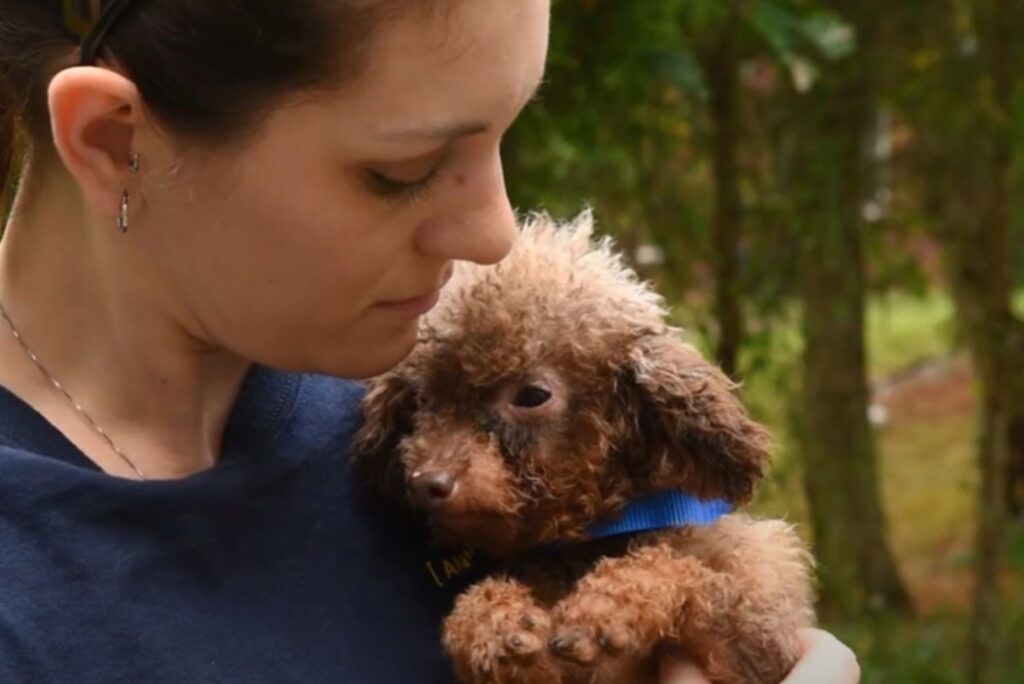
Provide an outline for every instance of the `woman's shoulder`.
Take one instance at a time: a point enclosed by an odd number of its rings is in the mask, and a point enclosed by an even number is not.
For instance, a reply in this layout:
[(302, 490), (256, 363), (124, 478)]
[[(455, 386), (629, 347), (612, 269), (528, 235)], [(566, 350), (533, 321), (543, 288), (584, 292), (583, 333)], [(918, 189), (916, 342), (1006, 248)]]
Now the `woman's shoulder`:
[[(138, 482), (121, 480), (47, 456), (42, 442), (29, 449), (0, 446), (0, 546), (9, 552), (0, 555), (0, 601), (15, 622), (14, 641), (0, 640), (0, 681), (58, 681), (63, 667), (83, 672), (82, 681), (262, 681), (287, 667), (298, 681), (451, 681), (436, 634), (455, 593), (484, 566), (471, 552), (437, 548), (420, 520), (363, 503), (344, 456), (359, 422), (360, 384), (323, 376), (259, 371), (249, 382), (232, 422), (237, 433), (235, 460), (177, 482)], [(175, 667), (165, 677), (152, 677), (153, 663), (172, 653)], [(86, 636), (70, 634), (84, 621), (100, 625)], [(119, 651), (128, 632), (138, 636), (134, 648)], [(11, 663), (22, 663), (26, 677), (13, 677)], [(223, 651), (223, 634), (231, 633), (233, 648)], [(108, 669), (116, 661), (118, 676)]]
[(227, 461), (269, 451), (311, 454), (323, 452), (344, 455), (361, 422), (361, 401), (365, 391), (363, 383), (325, 375), (274, 370), (255, 366), (247, 378), (226, 427), (224, 441), (224, 456)]
[(299, 408), (307, 414), (318, 414), (322, 417), (342, 421), (350, 430), (361, 424), (361, 403), (366, 391), (365, 383), (318, 374), (302, 374), (299, 401)]

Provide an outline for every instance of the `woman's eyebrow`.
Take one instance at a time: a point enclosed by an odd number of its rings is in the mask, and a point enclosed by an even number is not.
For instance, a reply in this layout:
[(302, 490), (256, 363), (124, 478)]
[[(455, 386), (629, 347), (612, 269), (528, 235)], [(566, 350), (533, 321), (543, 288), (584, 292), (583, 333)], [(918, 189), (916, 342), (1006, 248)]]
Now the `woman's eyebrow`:
[(434, 140), (438, 141), (467, 136), (487, 132), (490, 128), (489, 124), (482, 122), (463, 122), (444, 125), (416, 127), (383, 132), (376, 136), (385, 141), (429, 141)]
[[(421, 126), (380, 132), (377, 137), (388, 142), (428, 141), (443, 141), (488, 132), (491, 127), (490, 123), (478, 121), (467, 121), (449, 124)], [(535, 99), (545, 81), (542, 77), (530, 91), (519, 110)]]

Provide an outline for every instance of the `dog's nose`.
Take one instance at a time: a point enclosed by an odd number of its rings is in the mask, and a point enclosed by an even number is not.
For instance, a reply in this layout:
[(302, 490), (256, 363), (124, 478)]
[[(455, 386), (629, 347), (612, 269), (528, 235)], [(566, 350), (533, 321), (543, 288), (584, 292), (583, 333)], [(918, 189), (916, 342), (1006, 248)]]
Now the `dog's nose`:
[(412, 485), (415, 495), (422, 505), (429, 507), (437, 507), (450, 497), (455, 487), (455, 478), (449, 473), (445, 471), (431, 471), (427, 472), (414, 474)]

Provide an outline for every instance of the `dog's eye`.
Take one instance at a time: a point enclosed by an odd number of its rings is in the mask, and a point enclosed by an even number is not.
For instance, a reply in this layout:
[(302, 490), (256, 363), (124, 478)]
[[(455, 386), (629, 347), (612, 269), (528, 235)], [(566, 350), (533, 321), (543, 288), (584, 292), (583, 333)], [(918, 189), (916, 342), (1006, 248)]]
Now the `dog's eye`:
[(515, 407), (522, 408), (537, 408), (548, 402), (552, 396), (551, 392), (545, 388), (534, 385), (527, 385), (519, 390), (512, 402)]

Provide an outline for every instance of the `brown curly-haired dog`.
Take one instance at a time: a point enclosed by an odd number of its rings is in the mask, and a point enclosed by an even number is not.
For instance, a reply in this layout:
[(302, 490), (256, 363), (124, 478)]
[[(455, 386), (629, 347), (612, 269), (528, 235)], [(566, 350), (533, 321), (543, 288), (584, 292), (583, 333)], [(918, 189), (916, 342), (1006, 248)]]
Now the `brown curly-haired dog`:
[(718, 683), (780, 682), (798, 658), (797, 629), (813, 622), (809, 556), (790, 525), (731, 514), (711, 524), (592, 539), (587, 531), (595, 521), (614, 519), (631, 500), (667, 489), (740, 503), (748, 501), (767, 461), (767, 435), (734, 398), (732, 383), (666, 324), (661, 300), (625, 266), (607, 241), (594, 241), (588, 214), (560, 226), (542, 215), (527, 222), (512, 254), (497, 267), (460, 266), (439, 307), (425, 320), (421, 344), (398, 368), (372, 382), (364, 403), (366, 421), (356, 443), (355, 467), (377, 490), (427, 513), (440, 539), (469, 544), (505, 560), (503, 570), (464, 592), (444, 625), (443, 643), (462, 682), (586, 683), (654, 682), (658, 648), (665, 643), (685, 650)]

